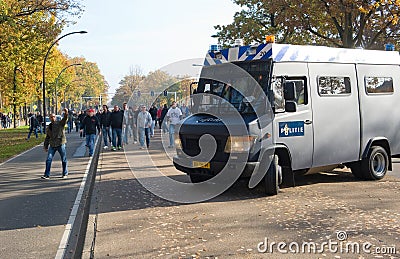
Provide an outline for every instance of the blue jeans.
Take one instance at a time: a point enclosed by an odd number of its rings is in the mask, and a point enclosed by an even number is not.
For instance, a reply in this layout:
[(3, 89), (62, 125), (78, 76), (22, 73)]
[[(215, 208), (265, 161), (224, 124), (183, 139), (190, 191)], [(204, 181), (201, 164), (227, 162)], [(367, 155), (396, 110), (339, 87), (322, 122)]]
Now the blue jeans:
[(62, 169), (63, 167), (62, 175), (68, 175), (67, 164), (66, 149), (65, 144), (62, 145), (57, 147), (53, 147), (49, 146), (48, 153), (46, 161), (46, 167), (44, 175), (47, 177), (51, 176), (50, 175), (50, 171), (53, 158), (56, 151), (58, 151), (61, 157), (62, 163)]
[(174, 140), (175, 126), (174, 124), (170, 124), (169, 127), (169, 136), (170, 146), (173, 147), (174, 145)]
[(67, 125), (68, 127), (67, 128), (67, 132), (70, 133), (72, 132), (73, 126), (73, 122), (72, 121), (68, 121)]
[(32, 133), (33, 131), (36, 137), (37, 138), (38, 138), (37, 127), (31, 127), (27, 137), (27, 139), (29, 139)]
[(126, 125), (124, 129), (123, 136), (123, 140), (125, 144), (128, 144), (128, 138), (130, 130), (130, 126), (128, 125)]
[(94, 144), (95, 142), (96, 134), (87, 134), (86, 137), (86, 145), (88, 146), (89, 150), (89, 156), (92, 156), (94, 152)]
[[(122, 145), (122, 129), (120, 128), (113, 128), (112, 131), (112, 146), (115, 147), (121, 147)], [(118, 142), (117, 140), (118, 137)]]
[(163, 133), (164, 133), (168, 132), (167, 121), (165, 118), (162, 122), (162, 127)]
[(154, 132), (156, 121), (154, 120), (152, 120), (152, 122), (150, 130), (150, 135), (153, 136), (154, 136)]
[(104, 141), (104, 145), (107, 146), (109, 141), (111, 145), (112, 140), (111, 139), (112, 132), (111, 134), (111, 129), (112, 128), (103, 126), (102, 128), (102, 132)]
[(149, 147), (150, 141), (150, 128), (145, 128), (139, 127), (139, 138), (140, 146), (143, 147), (144, 147), (144, 142), (146, 139), (146, 146)]

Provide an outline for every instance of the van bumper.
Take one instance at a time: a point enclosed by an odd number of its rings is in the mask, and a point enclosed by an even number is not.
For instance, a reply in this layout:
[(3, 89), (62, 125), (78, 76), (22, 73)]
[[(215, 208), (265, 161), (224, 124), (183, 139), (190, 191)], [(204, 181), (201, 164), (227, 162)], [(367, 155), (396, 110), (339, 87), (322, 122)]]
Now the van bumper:
[[(192, 161), (188, 159), (183, 159), (179, 157), (175, 156), (173, 159), (173, 163), (175, 168), (189, 175), (193, 174), (209, 176), (215, 176), (223, 170), (227, 164), (227, 162), (223, 162), (213, 161), (210, 162), (210, 169), (202, 168), (193, 168), (188, 165), (188, 161)], [(244, 166), (244, 168), (241, 173), (241, 177), (250, 177), (254, 170), (259, 167), (259, 162), (249, 162), (230, 162), (229, 169), (233, 171), (238, 170)]]

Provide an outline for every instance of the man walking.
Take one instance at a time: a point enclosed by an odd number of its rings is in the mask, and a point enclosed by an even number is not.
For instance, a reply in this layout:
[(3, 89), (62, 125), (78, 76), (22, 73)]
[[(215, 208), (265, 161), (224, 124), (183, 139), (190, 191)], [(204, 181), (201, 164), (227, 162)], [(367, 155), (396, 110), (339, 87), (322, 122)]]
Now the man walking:
[(44, 133), (42, 129), (43, 129), (43, 117), (40, 112), (37, 112), (37, 116), (36, 117), (38, 121), (39, 125), (38, 127), (39, 131), (40, 134)]
[[(86, 116), (84, 111), (82, 110), (81, 109), (79, 116), (78, 114), (79, 125), (81, 125), (83, 121)], [(82, 132), (80, 129), (80, 135), (81, 139), (83, 137), (85, 137), (85, 132), (84, 128)]]
[(116, 151), (116, 146), (120, 151), (122, 148), (122, 131), (124, 116), (124, 111), (120, 110), (118, 105), (115, 105), (110, 117), (110, 125), (112, 129), (112, 151)]
[(124, 144), (128, 145), (128, 137), (130, 133), (130, 126), (133, 119), (133, 115), (127, 104), (128, 103), (123, 103), (123, 110), (124, 114), (123, 129), (124, 129), (123, 134), (123, 140)]
[(182, 113), (180, 109), (177, 106), (176, 102), (174, 101), (171, 106), (166, 115), (167, 119), (169, 122), (169, 135), (170, 145), (167, 147), (172, 148), (174, 147), (174, 141), (175, 125), (180, 121), (182, 117)]
[(154, 135), (154, 130), (157, 117), (157, 107), (156, 109), (155, 105), (151, 105), (153, 106), (149, 109), (148, 113), (149, 112), (152, 118), (152, 125), (151, 123), (150, 134), (152, 138)]
[(140, 149), (144, 149), (144, 142), (146, 139), (146, 145), (148, 149), (150, 142), (150, 137), (149, 137), (152, 124), (152, 118), (149, 112), (147, 110), (146, 112), (146, 107), (145, 105), (141, 105), (141, 112), (139, 112), (137, 122), (137, 126), (139, 129), (139, 135)]
[(81, 125), (81, 133), (84, 129), (85, 130), (86, 138), (86, 145), (89, 149), (89, 157), (93, 156), (94, 150), (94, 146), (96, 135), (96, 128), (99, 132), (99, 134), (101, 134), (101, 130), (99, 121), (97, 117), (96, 115), (95, 117), (95, 110), (93, 109), (89, 109), (88, 114), (84, 119)]
[(46, 129), (46, 137), (44, 143), (44, 150), (48, 153), (46, 161), (46, 167), (44, 175), (40, 178), (45, 179), (50, 179), (50, 171), (53, 158), (56, 151), (60, 153), (62, 164), (62, 177), (66, 178), (68, 174), (67, 166), (66, 147), (65, 149), (66, 139), (64, 129), (68, 116), (68, 109), (64, 109), (64, 116), (62, 120), (58, 121), (56, 120), (56, 116), (54, 113), (49, 116), (51, 122)]
[(165, 117), (168, 111), (167, 105), (165, 103), (161, 112), (161, 119), (162, 131), (164, 133), (168, 132), (167, 124), (167, 120), (166, 122)]
[(104, 149), (108, 149), (108, 144), (109, 142), (111, 146), (111, 134), (110, 125), (109, 127), (111, 117), (111, 113), (108, 109), (108, 107), (107, 105), (103, 105), (103, 112), (100, 116), (100, 124), (102, 131), (104, 142)]
[(73, 129), (73, 123), (74, 117), (72, 112), (69, 112), (68, 117), (67, 124), (68, 128), (67, 126), (68, 133), (71, 133)]
[(39, 124), (39, 123), (35, 115), (36, 114), (32, 114), (30, 117), (29, 121), (30, 127), (30, 129), (27, 137), (26, 140), (29, 140), (32, 133), (33, 131), (36, 137), (37, 138), (38, 138), (38, 134), (37, 131)]

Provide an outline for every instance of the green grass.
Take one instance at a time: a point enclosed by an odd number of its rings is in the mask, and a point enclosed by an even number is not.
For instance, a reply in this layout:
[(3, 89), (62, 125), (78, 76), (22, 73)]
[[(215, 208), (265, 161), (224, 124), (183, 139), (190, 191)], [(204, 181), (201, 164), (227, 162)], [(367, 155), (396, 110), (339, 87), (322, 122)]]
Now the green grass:
[(12, 157), (32, 148), (33, 147), (43, 142), (45, 137), (45, 134), (42, 135), (38, 134), (39, 138), (37, 140), (33, 133), (32, 133), (29, 141), (25, 140), (29, 132), (29, 126), (19, 127), (15, 129), (4, 129), (0, 130), (0, 163), (1, 163)]

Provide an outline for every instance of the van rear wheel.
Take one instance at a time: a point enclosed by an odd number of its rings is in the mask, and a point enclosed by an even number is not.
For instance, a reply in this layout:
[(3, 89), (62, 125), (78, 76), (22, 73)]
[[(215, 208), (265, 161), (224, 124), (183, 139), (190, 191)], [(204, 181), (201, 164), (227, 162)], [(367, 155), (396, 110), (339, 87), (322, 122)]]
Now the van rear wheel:
[(389, 160), (388, 155), (386, 151), (383, 147), (379, 146), (373, 146), (368, 153), (368, 156), (366, 160), (362, 165), (362, 169), (365, 175), (365, 179), (370, 180), (378, 180), (382, 179), (386, 175), (388, 168)]
[(368, 153), (368, 157), (351, 166), (351, 170), (354, 176), (357, 178), (365, 180), (378, 180), (382, 179), (386, 175), (388, 168), (389, 163), (389, 159), (388, 155), (386, 151), (383, 147), (379, 146), (372, 146)]
[(273, 159), (272, 157), (271, 162), (264, 178), (265, 186), (265, 190), (266, 194), (271, 196), (273, 195), (277, 195), (279, 191), (279, 185), (281, 184), (282, 180), (282, 169), (280, 165), (279, 167), (278, 160), (278, 156), (273, 154)]

